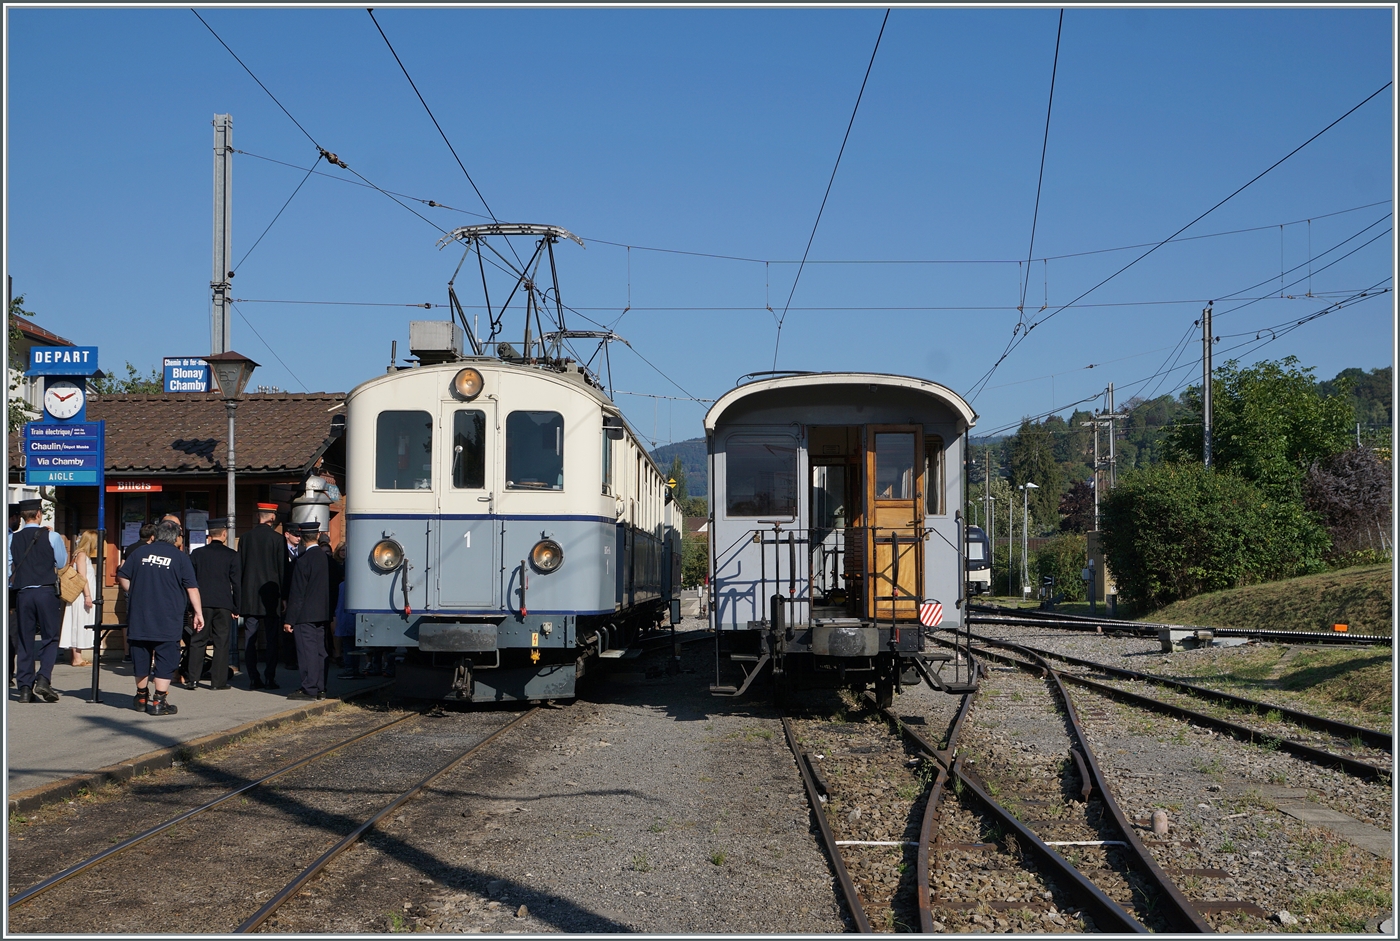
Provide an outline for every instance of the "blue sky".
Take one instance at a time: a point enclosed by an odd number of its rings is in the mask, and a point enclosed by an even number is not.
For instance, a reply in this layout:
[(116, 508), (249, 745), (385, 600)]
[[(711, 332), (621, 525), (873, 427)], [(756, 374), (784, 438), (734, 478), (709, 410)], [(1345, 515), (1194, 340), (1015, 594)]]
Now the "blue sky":
[[(619, 391), (715, 399), (745, 373), (773, 367), (776, 317), (788, 297), (879, 29), (884, 9), (378, 9), (375, 13), (498, 219), (560, 224), (586, 241), (558, 247), (561, 287), (574, 329), (614, 323), (641, 356), (615, 345), (610, 359)], [(105, 368), (208, 352), (212, 114), (234, 116), (234, 259), (243, 258), (304, 175), (259, 156), (309, 168), (317, 150), (187, 9), (6, 9), (6, 270), (44, 327), (100, 350)], [(809, 258), (815, 261), (935, 261), (939, 264), (810, 264), (801, 275), (783, 331), (779, 368), (872, 370), (925, 376), (968, 394), (1012, 338), (1031, 230), (1059, 8), (899, 9), (892, 12)], [(1028, 322), (1051, 313), (1146, 250), (1083, 253), (1164, 239), (1392, 79), (1394, 27), (1391, 9), (1072, 9), (1066, 10), (1025, 315)], [(1083, 300), (1036, 327), (976, 393), (981, 433), (1098, 393), (1112, 380), (1120, 395), (1178, 390), (1198, 374), (1199, 334), (1190, 331), (1206, 299), (1217, 298), (1217, 359), (1297, 356), (1321, 376), (1393, 362), (1394, 294), (1364, 299), (1262, 346), (1252, 340), (1368, 286), (1392, 286), (1393, 87), (1184, 233), (1256, 230), (1166, 245)], [(446, 310), (266, 302), (442, 303), (460, 252), (435, 249), (441, 230), (479, 221), (484, 210), (362, 7), (338, 9), (207, 9), (200, 12), (316, 140), (377, 186), (467, 211), (413, 205), (433, 226), (336, 168), (310, 179), (238, 270), (232, 347), (263, 363), (253, 381), (293, 390), (346, 390), (384, 370), (393, 339), (406, 351), (409, 319), (447, 316)], [(704, 404), (618, 395), (636, 428), (661, 443), (700, 435)], [(458, 279), (463, 303), (481, 304), (479, 280)], [(746, 262), (643, 250), (643, 246), (756, 259)], [(1306, 273), (1379, 236), (1311, 280)], [(1143, 384), (1176, 354), (1178, 370)]]

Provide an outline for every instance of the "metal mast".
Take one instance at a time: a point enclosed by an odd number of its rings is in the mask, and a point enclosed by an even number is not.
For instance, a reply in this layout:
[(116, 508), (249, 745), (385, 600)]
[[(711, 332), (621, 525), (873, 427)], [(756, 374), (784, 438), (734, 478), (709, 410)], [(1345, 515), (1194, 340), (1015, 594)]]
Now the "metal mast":
[(211, 356), (229, 351), (231, 344), (230, 319), (231, 238), (232, 142), (232, 119), (230, 114), (215, 114), (213, 121), (214, 132), (213, 195), (213, 255), (211, 283)]
[(1212, 416), (1213, 412), (1212, 401), (1212, 305), (1203, 310), (1202, 324), (1203, 328), (1203, 376), (1202, 399), (1203, 447), (1203, 463), (1206, 468), (1212, 467)]

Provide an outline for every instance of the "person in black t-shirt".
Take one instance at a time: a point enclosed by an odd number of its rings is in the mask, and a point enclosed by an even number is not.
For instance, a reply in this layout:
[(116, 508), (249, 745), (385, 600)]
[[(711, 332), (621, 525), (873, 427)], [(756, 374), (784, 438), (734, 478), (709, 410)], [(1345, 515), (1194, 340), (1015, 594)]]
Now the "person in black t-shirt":
[[(193, 625), (196, 631), (203, 631), (204, 616), (195, 574), (188, 556), (177, 548), (181, 533), (180, 524), (163, 519), (156, 527), (155, 542), (137, 547), (118, 571), (118, 579), (128, 598), (128, 639), (132, 652), (137, 691), (133, 706), (152, 715), (176, 714), (177, 708), (167, 702), (167, 693), (180, 661), (180, 642), (186, 605), (193, 607)], [(154, 673), (154, 693), (148, 692), (148, 682)]]

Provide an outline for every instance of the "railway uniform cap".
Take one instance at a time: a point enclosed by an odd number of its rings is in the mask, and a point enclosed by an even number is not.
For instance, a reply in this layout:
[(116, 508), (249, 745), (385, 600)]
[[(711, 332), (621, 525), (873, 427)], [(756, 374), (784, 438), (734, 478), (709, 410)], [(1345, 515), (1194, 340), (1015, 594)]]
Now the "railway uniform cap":
[(228, 518), (211, 518), (207, 520), (207, 529), (211, 531), (218, 530), (227, 530), (229, 521)]
[(41, 512), (42, 507), (42, 499), (28, 499), (20, 501), (15, 505), (20, 513), (25, 513)]
[(298, 524), (294, 527), (296, 531), (302, 538), (313, 537), (320, 532), (320, 526), (315, 520), (310, 520)]
[(279, 508), (277, 503), (266, 503), (260, 502), (256, 505), (259, 512), (277, 512)]
[(18, 516), (21, 512), (19, 503), (10, 503), (8, 506), (9, 516)]

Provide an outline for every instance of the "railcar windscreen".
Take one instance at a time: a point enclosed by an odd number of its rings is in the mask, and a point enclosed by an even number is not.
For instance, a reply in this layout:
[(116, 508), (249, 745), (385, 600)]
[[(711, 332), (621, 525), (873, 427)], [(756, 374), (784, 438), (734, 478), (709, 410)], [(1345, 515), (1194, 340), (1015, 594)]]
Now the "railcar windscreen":
[(966, 545), (967, 549), (966, 557), (969, 562), (978, 562), (986, 560), (985, 544), (979, 540), (969, 540)]
[(485, 413), (480, 410), (457, 410), (454, 415), (452, 482), (455, 489), (481, 489), (485, 487), (486, 450), (485, 437)]
[(564, 462), (563, 453), (564, 426), (561, 414), (551, 411), (516, 411), (509, 414), (506, 425), (506, 488), (511, 489), (548, 490), (562, 490)]
[(383, 411), (377, 416), (376, 465), (375, 487), (382, 490), (432, 489), (432, 416), (426, 411)]
[(734, 435), (727, 440), (725, 451), (727, 515), (731, 517), (795, 517), (797, 512), (797, 442), (792, 436), (770, 436)]

